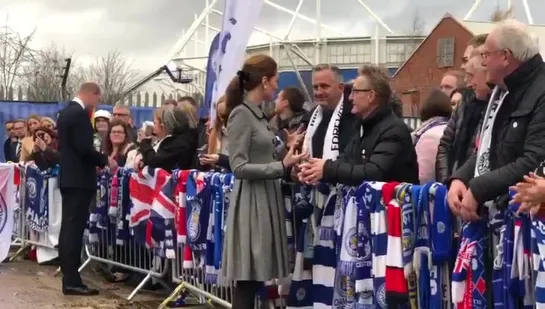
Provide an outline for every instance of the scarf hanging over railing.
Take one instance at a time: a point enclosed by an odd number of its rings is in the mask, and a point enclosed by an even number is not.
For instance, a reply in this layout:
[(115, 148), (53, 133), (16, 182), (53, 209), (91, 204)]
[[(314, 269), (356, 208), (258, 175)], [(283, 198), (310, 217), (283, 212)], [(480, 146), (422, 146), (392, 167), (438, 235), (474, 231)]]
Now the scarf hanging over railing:
[(372, 248), (372, 270), (374, 291), (373, 302), (377, 309), (387, 309), (386, 298), (385, 281), (387, 248), (388, 244), (387, 224), (386, 209), (382, 192), (385, 184), (381, 182), (368, 183), (374, 190), (374, 198), (376, 202), (371, 205), (370, 219)]
[(108, 170), (104, 168), (101, 172), (97, 178), (97, 191), (96, 195), (95, 208), (90, 212), (88, 230), (89, 243), (95, 243), (99, 241), (99, 234), (100, 230), (106, 228), (108, 223), (108, 210), (109, 200), (110, 178), (110, 174)]
[(214, 244), (220, 240), (215, 238), (216, 234), (215, 233), (216, 226), (221, 224), (222, 205), (223, 195), (223, 190), (221, 180), (221, 173), (213, 173), (210, 179), (211, 204), (209, 208), (210, 211), (207, 232), (205, 262), (205, 283), (210, 284), (217, 284), (218, 280), (218, 274), (214, 261), (216, 245)]
[(435, 183), (430, 187), (428, 192), (429, 196), (433, 202), (430, 208), (430, 213), (431, 223), (430, 228), (432, 260), (432, 268), (430, 272), (431, 280), (435, 282), (431, 285), (436, 287), (435, 291), (432, 290), (431, 300), (430, 303), (432, 307), (438, 306), (444, 308), (450, 306), (452, 302), (450, 295), (451, 287), (450, 285), (449, 264), (451, 256), (453, 232), (451, 223), (453, 219), (448, 205), (446, 200), (447, 192), (446, 187), (439, 183)]
[(376, 192), (373, 188), (371, 184), (365, 183), (358, 187), (356, 192), (357, 218), (357, 237), (356, 241), (357, 255), (357, 260), (355, 274), (355, 283), (356, 293), (364, 293), (369, 294), (372, 302), (372, 297), (374, 290), (372, 271), (372, 254), (371, 221), (371, 211), (375, 208), (375, 204), (380, 202), (380, 198), (377, 198)]
[(417, 284), (419, 308), (424, 309), (431, 309), (440, 304), (432, 304), (430, 273), (432, 268), (431, 237), (430, 226), (431, 224), (429, 202), (429, 191), (432, 185), (431, 183), (421, 186), (413, 186), (412, 189), (413, 200), (417, 200), (416, 217), (416, 224), (417, 230), (415, 244), (415, 248), (413, 256), (413, 264), (417, 277)]
[(40, 169), (33, 165), (27, 165), (25, 170), (26, 184), (26, 194), (25, 198), (26, 214), (26, 221), (29, 228), (37, 233), (47, 232), (49, 224), (48, 185), (48, 180), (51, 176), (48, 170), (42, 172)]
[(305, 244), (305, 240), (307, 235), (310, 218), (304, 218), (301, 223), (297, 234), (296, 247), (296, 255), (293, 275), (290, 287), (290, 290), (287, 302), (287, 309), (313, 309), (313, 288), (312, 271), (309, 269), (305, 269), (305, 260), (304, 256)]
[(188, 243), (194, 253), (200, 252), (201, 253), (205, 252), (207, 248), (206, 243), (206, 232), (208, 228), (210, 212), (210, 189), (211, 191), (210, 181), (211, 175), (197, 172), (195, 171), (187, 178), (187, 205), (187, 219)]
[(193, 259), (191, 249), (187, 242), (187, 180), (191, 173), (188, 169), (183, 171), (178, 171), (178, 181), (176, 189), (176, 197), (178, 206), (176, 209), (176, 219), (177, 242), (178, 248), (181, 248), (183, 257), (182, 267), (185, 269), (189, 269), (193, 268)]
[(539, 309), (545, 309), (545, 216), (540, 215), (536, 215), (532, 221), (532, 235), (534, 239), (534, 244), (533, 249), (534, 255), (534, 269), (536, 272), (535, 278), (536, 278), (535, 286), (536, 308)]
[(415, 235), (416, 229), (416, 217), (415, 210), (416, 208), (413, 202), (411, 192), (414, 185), (406, 184), (401, 184), (396, 189), (396, 199), (401, 206), (402, 218), (402, 238), (403, 260), (403, 265), (405, 277), (407, 281), (408, 289), (409, 303), (411, 309), (418, 309), (417, 288), (416, 275), (414, 271), (413, 263), (414, 249), (416, 237)]

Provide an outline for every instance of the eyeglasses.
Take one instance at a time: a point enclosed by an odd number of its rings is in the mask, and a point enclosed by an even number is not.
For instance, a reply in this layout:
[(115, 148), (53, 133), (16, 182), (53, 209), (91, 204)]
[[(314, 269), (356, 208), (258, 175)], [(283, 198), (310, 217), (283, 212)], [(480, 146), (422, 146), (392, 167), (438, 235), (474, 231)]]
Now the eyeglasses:
[(111, 134), (114, 135), (123, 135), (126, 133), (123, 131), (111, 131)]
[(129, 116), (129, 114), (123, 113), (113, 113), (113, 116), (116, 117), (124, 117)]
[(507, 50), (503, 49), (497, 49), (499, 50), (495, 50), (482, 52), (480, 54), (483, 60), (485, 60), (491, 55), (495, 53), (501, 53), (499, 52), (506, 53)]
[(355, 93), (362, 92), (362, 93), (374, 91), (371, 89), (364, 89), (352, 88), (352, 93)]

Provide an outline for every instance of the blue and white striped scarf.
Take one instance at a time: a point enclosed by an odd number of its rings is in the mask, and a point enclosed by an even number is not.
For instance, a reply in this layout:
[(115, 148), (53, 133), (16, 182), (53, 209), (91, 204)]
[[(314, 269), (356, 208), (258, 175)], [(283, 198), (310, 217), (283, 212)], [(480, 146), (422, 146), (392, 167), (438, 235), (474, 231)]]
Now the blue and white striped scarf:
[(417, 277), (419, 308), (424, 309), (432, 309), (431, 302), (430, 272), (432, 268), (431, 243), (430, 227), (431, 223), (429, 211), (429, 204), (428, 200), (429, 196), (429, 190), (432, 184), (431, 183), (423, 186), (413, 186), (412, 191), (413, 199), (417, 199), (416, 218), (417, 233), (415, 245), (413, 264)]
[(205, 278), (204, 282), (207, 284), (216, 284), (218, 281), (218, 273), (214, 263), (215, 251), (215, 242), (218, 241), (215, 237), (216, 236), (215, 229), (216, 226), (221, 224), (223, 192), (223, 187), (221, 181), (221, 173), (213, 173), (210, 177), (210, 189), (209, 191), (211, 194), (209, 210), (210, 211), (209, 216), (206, 241), (205, 264)]
[(539, 216), (534, 217), (532, 221), (532, 236), (534, 240), (533, 251), (533, 255), (534, 261), (533, 265), (536, 272), (535, 279), (535, 291), (536, 309), (545, 309), (545, 216)]
[(49, 170), (41, 171), (36, 165), (27, 165), (25, 172), (26, 193), (25, 196), (26, 218), (26, 223), (30, 229), (38, 233), (47, 232), (49, 225), (48, 179), (51, 177)]
[(370, 220), (372, 244), (372, 268), (374, 292), (373, 299), (373, 303), (377, 309), (386, 309), (387, 306), (386, 301), (385, 278), (386, 266), (386, 258), (388, 242), (386, 208), (382, 196), (382, 188), (385, 183), (381, 182), (369, 182), (368, 184), (373, 189), (375, 202), (371, 206)]
[(309, 269), (305, 269), (304, 262), (305, 239), (310, 219), (306, 218), (302, 220), (298, 230), (296, 245), (296, 254), (294, 271), (290, 287), (290, 290), (287, 302), (287, 309), (313, 309), (313, 290), (312, 271)]

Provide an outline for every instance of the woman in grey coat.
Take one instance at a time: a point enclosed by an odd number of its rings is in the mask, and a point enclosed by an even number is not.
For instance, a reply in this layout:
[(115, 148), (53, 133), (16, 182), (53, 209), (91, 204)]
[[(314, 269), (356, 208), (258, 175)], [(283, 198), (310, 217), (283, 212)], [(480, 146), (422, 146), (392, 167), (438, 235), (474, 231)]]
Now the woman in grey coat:
[(263, 101), (272, 100), (277, 89), (278, 72), (276, 62), (268, 56), (256, 55), (247, 59), (242, 69), (230, 84), (226, 92), (227, 108), (230, 112), (227, 128), (229, 139), (228, 151), (231, 169), (236, 179), (230, 202), (227, 218), (223, 255), (223, 274), (227, 280), (236, 280), (236, 285), (232, 307), (239, 309), (253, 309), (256, 294), (265, 281), (275, 278), (282, 278), (288, 276), (288, 263), (287, 240), (284, 216), (284, 203), (282, 198), (279, 179), (287, 175), (287, 169), (300, 161), (304, 154), (295, 154), (292, 147), (282, 161), (278, 160), (275, 150), (276, 142), (275, 136), (268, 126), (267, 119), (260, 106)]

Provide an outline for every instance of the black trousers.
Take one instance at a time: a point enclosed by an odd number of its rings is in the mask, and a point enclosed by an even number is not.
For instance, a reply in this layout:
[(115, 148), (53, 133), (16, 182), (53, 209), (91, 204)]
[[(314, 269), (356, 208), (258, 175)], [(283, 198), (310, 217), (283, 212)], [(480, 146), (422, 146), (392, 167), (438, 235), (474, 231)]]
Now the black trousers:
[(62, 204), (62, 219), (59, 240), (59, 253), (61, 268), (63, 275), (63, 286), (75, 287), (83, 285), (78, 269), (81, 264), (81, 255), (84, 230), (89, 214), (89, 209), (93, 196), (97, 193), (93, 190), (74, 188), (61, 188)]
[(263, 286), (263, 282), (253, 281), (237, 281), (235, 286), (234, 297), (232, 305), (232, 309), (254, 309), (256, 297), (259, 290)]

